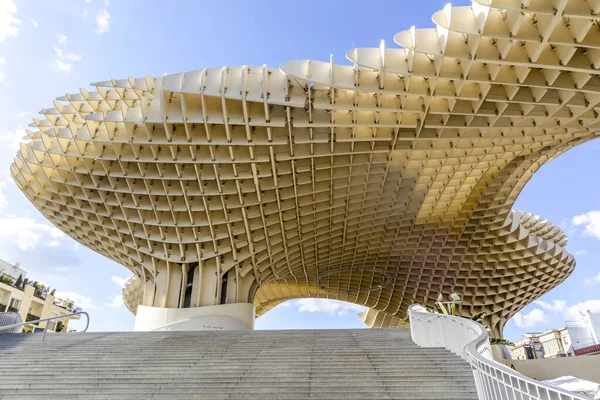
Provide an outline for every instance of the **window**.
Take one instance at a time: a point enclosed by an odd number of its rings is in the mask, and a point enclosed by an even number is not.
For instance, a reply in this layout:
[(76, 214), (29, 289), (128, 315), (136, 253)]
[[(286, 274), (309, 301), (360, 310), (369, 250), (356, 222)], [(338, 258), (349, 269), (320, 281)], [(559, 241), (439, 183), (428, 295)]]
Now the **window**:
[(12, 298), (10, 301), (9, 308), (16, 312), (18, 312), (19, 309), (21, 304), (21, 300), (20, 299)]
[[(52, 331), (56, 331), (57, 320), (52, 320), (47, 322), (47, 330)], [(57, 315), (56, 313), (51, 313), (53, 314), (49, 316), (51, 317), (56, 317)]]

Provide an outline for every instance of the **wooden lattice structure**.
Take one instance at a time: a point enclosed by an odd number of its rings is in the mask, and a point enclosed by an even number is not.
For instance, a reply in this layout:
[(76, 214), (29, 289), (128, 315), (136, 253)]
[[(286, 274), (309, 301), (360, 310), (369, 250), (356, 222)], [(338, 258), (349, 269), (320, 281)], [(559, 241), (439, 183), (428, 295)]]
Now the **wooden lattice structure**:
[(129, 268), (136, 277), (124, 294), (130, 310), (140, 304), (159, 307), (189, 307), (236, 302), (254, 302), (258, 316), (286, 299), (316, 296), (355, 302), (373, 309), (372, 319), (405, 320), (407, 307), (415, 301), (431, 304), (438, 294), (456, 292), (463, 296), (463, 313), (490, 312), (487, 322), (497, 333), (514, 313), (564, 280), (574, 268), (574, 259), (565, 249), (566, 237), (556, 226), (528, 214), (513, 213), (510, 208), (526, 182), (539, 167), (577, 144), (596, 138), (600, 111), (600, 57), (599, 0), (476, 0), (470, 7), (447, 7), (433, 15), (436, 29), (411, 29), (394, 36), (397, 47), (357, 48), (346, 53), (352, 65), (307, 60), (286, 62), (279, 69), (266, 66), (222, 67), (154, 77), (121, 79), (95, 83), (95, 89), (61, 97), (33, 123), (29, 143), (21, 146), (11, 170), (17, 184), (40, 211), (70, 237)]

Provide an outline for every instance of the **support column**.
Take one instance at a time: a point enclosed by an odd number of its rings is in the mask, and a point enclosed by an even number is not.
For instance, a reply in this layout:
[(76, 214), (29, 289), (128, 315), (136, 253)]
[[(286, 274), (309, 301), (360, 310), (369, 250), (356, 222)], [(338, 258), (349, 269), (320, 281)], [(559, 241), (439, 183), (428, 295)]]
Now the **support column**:
[(18, 313), (21, 317), (23, 322), (26, 322), (27, 315), (31, 306), (33, 297), (35, 292), (35, 288), (30, 285), (26, 285), (19, 309)]
[(223, 304), (222, 305), (187, 308), (164, 308), (143, 306), (143, 305), (138, 306), (134, 329), (134, 331), (191, 331), (214, 330), (250, 330), (254, 329), (255, 311), (254, 305), (250, 303)]
[[(43, 319), (52, 317), (52, 309), (53, 311), (55, 297), (52, 295), (48, 294), (45, 299), (44, 304), (40, 317), (40, 319)], [(50, 322), (54, 322), (55, 325), (58, 322), (55, 320), (53, 321), (48, 321), (42, 322), (38, 325), (42, 328), (47, 328), (47, 327)]]

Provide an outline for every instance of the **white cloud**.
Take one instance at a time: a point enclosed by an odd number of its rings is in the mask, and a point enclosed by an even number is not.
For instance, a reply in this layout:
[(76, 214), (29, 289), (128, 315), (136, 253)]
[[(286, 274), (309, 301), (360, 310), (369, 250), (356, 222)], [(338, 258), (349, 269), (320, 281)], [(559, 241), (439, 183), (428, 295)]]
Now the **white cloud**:
[(92, 0), (86, 0), (84, 1), (88, 4), (91, 4)]
[(110, 5), (110, 0), (105, 0), (104, 2), (104, 6), (107, 7)]
[(30, 18), (30, 21), (34, 28), (38, 28), (38, 22), (35, 20)]
[(3, 189), (5, 185), (5, 182), (0, 181), (0, 214), (2, 214), (3, 209), (7, 206), (8, 202), (7, 201), (6, 195), (3, 193)]
[(575, 226), (585, 225), (584, 235), (592, 236), (596, 238), (600, 239), (600, 210), (594, 210), (583, 214), (573, 217), (572, 221)]
[[(53, 60), (53, 61), (60, 72), (71, 73), (72, 62), (80, 61), (83, 58), (82, 55), (71, 52), (65, 53), (62, 48), (55, 46), (54, 49), (57, 58)], [(64, 35), (59, 35), (58, 43), (63, 44), (67, 42), (67, 37)]]
[(20, 118), (25, 118), (23, 117), (28, 116), (32, 114), (29, 112), (19, 112), (21, 113), (17, 113), (16, 116)]
[(46, 244), (50, 247), (55, 247), (60, 245), (60, 241), (56, 240), (53, 240), (49, 242)]
[[(543, 309), (536, 308), (525, 314), (521, 312), (515, 314), (512, 320), (518, 328), (527, 329), (533, 328), (540, 329), (545, 329), (552, 320), (548, 314), (544, 311), (549, 311), (559, 314), (561, 318), (568, 320), (576, 320), (581, 316), (580, 311), (585, 311), (589, 310), (594, 313), (600, 313), (600, 300), (589, 300), (567, 307), (566, 302), (562, 300), (555, 300), (550, 303), (538, 300), (533, 302), (538, 305)], [(600, 272), (594, 279), (600, 282)]]
[(56, 65), (59, 71), (67, 73), (70, 73), (72, 64), (68, 63), (65, 63), (59, 60), (54, 60), (54, 62)]
[(74, 52), (67, 53), (65, 54), (62, 49), (58, 48), (59, 47), (54, 47), (54, 51), (58, 58), (62, 58), (72, 62), (75, 61), (79, 61), (83, 58), (80, 54), (72, 53)]
[(89, 12), (89, 11), (86, 7), (83, 12), (82, 15), (84, 19), (88, 16)]
[(553, 312), (562, 312), (566, 310), (567, 304), (566, 306), (566, 301), (562, 300), (554, 300), (550, 303), (544, 302), (546, 301), (537, 300), (533, 302), (538, 305), (544, 309), (545, 310)]
[(513, 319), (515, 324), (518, 328), (533, 328), (549, 322), (550, 318), (545, 314), (543, 310), (539, 309), (534, 309), (525, 315), (520, 312), (514, 315)]
[(5, 65), (5, 59), (1, 57), (0, 58), (0, 84), (5, 84), (6, 82), (6, 76), (2, 70), (4, 65)]
[[(596, 283), (600, 283), (600, 271), (597, 275), (591, 278), (587, 278), (583, 281), (587, 285), (591, 285)], [(0, 209), (1, 211), (1, 207)]]
[(110, 303), (106, 303), (104, 304), (108, 307), (119, 307), (124, 305), (123, 296), (121, 295), (116, 295), (112, 300), (112, 302)]
[(122, 288), (123, 288), (128, 278), (125, 278), (117, 276), (112, 276), (111, 279), (112, 281)]
[(314, 298), (305, 298), (293, 301), (293, 305), (297, 307), (299, 312), (323, 312), (328, 314), (341, 316), (348, 315), (352, 312), (358, 313), (364, 311), (365, 307), (359, 305), (335, 300)]
[(79, 54), (75, 54), (77, 53), (70, 52), (70, 53), (65, 54), (65, 58), (70, 61), (80, 61), (82, 58), (83, 57)]
[(19, 26), (21, 25), (21, 21), (15, 16), (17, 9), (15, 3), (11, 0), (0, 0), (0, 42), (1, 42), (8, 38), (13, 38), (17, 36), (19, 31)]
[(51, 242), (63, 239), (66, 237), (58, 228), (39, 223), (34, 218), (12, 217), (7, 218), (0, 218), (0, 241), (7, 243), (9, 242), (16, 246), (20, 249), (25, 251), (32, 250), (37, 247), (40, 243), (45, 243), (49, 246)]
[(0, 134), (0, 144), (7, 144), (10, 150), (16, 152), (19, 148), (19, 144), (22, 142), (26, 142), (30, 139), (24, 129), (19, 127), (15, 129), (10, 131)]
[(108, 32), (111, 19), (110, 15), (106, 9), (101, 9), (96, 16), (96, 22), (97, 26), (96, 33), (98, 34), (102, 34), (106, 32)]
[(587, 251), (585, 250), (579, 250), (572, 253), (576, 256), (582, 256), (587, 254)]
[(574, 305), (568, 308), (567, 317), (570, 319), (576, 319), (581, 316), (580, 311), (584, 312), (589, 310), (593, 313), (600, 313), (600, 300), (589, 300)]
[(75, 306), (84, 309), (92, 309), (96, 307), (92, 303), (92, 299), (80, 294), (76, 292), (57, 292), (55, 293), (55, 297), (65, 300), (69, 299), (69, 300), (73, 301)]
[[(117, 295), (112, 298), (112, 302), (110, 303), (105, 303), (105, 306), (110, 307), (119, 307), (123, 305), (124, 304), (123, 297), (122, 295)], [(125, 278), (118, 276), (113, 276), (110, 279), (120, 287), (123, 288), (128, 279), (129, 278)]]

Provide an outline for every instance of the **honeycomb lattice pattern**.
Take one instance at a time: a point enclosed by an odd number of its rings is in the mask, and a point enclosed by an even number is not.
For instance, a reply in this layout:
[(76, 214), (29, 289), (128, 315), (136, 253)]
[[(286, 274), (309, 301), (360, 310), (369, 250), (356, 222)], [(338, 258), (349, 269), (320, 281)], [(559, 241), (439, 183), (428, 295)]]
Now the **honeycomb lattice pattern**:
[[(526, 213), (514, 219), (510, 208), (527, 180), (542, 165), (572, 147), (596, 137), (599, 119), (600, 0), (476, 0), (470, 7), (447, 7), (432, 16), (437, 28), (407, 30), (393, 38), (400, 47), (356, 48), (346, 53), (353, 66), (308, 60), (286, 62), (280, 67), (225, 67), (136, 79), (113, 80), (94, 84), (95, 90), (60, 97), (29, 130), (30, 143), (21, 146), (11, 170), (17, 184), (45, 216), (74, 239), (129, 268), (141, 282), (145, 306), (182, 307), (253, 301), (259, 315), (288, 298), (316, 296), (351, 301), (403, 319), (414, 300), (431, 305), (438, 293), (459, 292), (464, 298), (464, 314), (485, 310), (491, 314), (486, 322), (498, 333), (514, 313), (564, 280), (574, 268), (574, 258), (565, 251), (566, 236), (557, 228)], [(392, 282), (381, 288), (382, 274), (383, 270)], [(323, 274), (331, 269), (340, 269), (338, 274)], [(327, 275), (318, 287), (315, 279)]]
[(370, 328), (405, 328), (409, 327), (409, 323), (405, 319), (380, 311), (370, 308), (359, 314), (359, 318)]
[(137, 276), (133, 276), (126, 281), (122, 291), (123, 295), (123, 300), (126, 307), (135, 315), (137, 314), (137, 306), (143, 303), (144, 292), (144, 288), (141, 280)]

